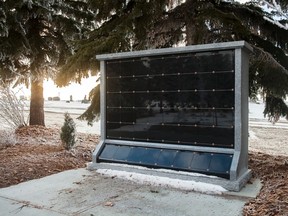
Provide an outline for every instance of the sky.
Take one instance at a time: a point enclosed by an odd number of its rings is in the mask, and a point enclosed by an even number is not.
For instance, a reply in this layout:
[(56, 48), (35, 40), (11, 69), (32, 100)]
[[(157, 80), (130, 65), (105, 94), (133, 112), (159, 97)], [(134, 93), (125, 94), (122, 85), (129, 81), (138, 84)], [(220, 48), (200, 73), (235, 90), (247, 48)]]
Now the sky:
[(48, 97), (52, 97), (59, 96), (61, 100), (69, 100), (71, 95), (73, 96), (73, 100), (83, 100), (86, 94), (88, 98), (88, 96), (90, 91), (97, 85), (96, 83), (97, 77), (93, 76), (85, 79), (82, 79), (81, 84), (71, 83), (69, 86), (61, 88), (57, 88), (53, 81), (49, 80), (44, 82), (44, 99), (48, 100), (47, 99)]
[[(70, 100), (70, 95), (72, 95), (74, 101), (75, 100), (83, 100), (86, 94), (88, 98), (89, 93), (97, 84), (96, 82), (98, 78), (97, 76), (92, 76), (88, 78), (82, 79), (81, 84), (72, 83), (68, 86), (67, 87), (57, 88), (57, 87), (51, 79), (49, 80), (44, 81), (43, 88), (44, 86), (44, 100), (48, 100), (48, 97), (54, 97), (59, 96), (61, 101), (62, 100)], [(19, 96), (23, 95), (29, 99), (30, 95), (30, 89), (28, 89), (24, 86), (22, 85), (18, 88), (14, 90), (17, 92), (17, 96)]]

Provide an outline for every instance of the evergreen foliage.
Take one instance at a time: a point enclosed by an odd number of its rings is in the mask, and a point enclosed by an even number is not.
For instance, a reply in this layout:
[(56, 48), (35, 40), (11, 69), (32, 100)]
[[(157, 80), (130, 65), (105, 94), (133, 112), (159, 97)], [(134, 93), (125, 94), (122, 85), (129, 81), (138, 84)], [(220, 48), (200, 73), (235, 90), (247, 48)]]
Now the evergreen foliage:
[(60, 137), (63, 145), (65, 149), (69, 150), (73, 147), (76, 142), (76, 125), (73, 120), (70, 116), (69, 113), (65, 113), (64, 116), (64, 124), (61, 129), (61, 132)]
[(91, 19), (93, 17), (90, 9), (89, 11), (85, 0), (7, 0), (0, 2), (0, 79), (7, 83), (14, 81), (16, 85), (23, 83), (27, 86), (31, 83), (30, 124), (37, 124), (44, 125), (43, 96), (43, 79), (50, 77), (53, 78), (57, 72), (59, 67), (66, 63), (66, 59), (73, 54), (74, 50), (73, 41), (82, 38), (84, 34), (93, 23)]
[(88, 121), (88, 125), (93, 125), (93, 122), (99, 120), (100, 114), (100, 85), (98, 85), (90, 91), (89, 96), (89, 100), (93, 99), (92, 100), (91, 103), (88, 108), (78, 119), (82, 120), (86, 120)]
[(76, 43), (77, 51), (68, 61), (56, 78), (56, 81), (59, 86), (65, 86), (71, 81), (80, 82), (81, 78), (88, 77), (91, 72), (99, 70), (99, 62), (96, 61), (95, 56), (96, 54), (126, 51), (134, 50), (135, 43), (137, 45), (137, 49), (145, 49), (145, 39), (148, 31), (156, 20), (161, 18), (162, 11), (164, 10), (167, 0), (147, 1), (130, 1), (122, 0), (114, 1), (90, 0), (89, 2), (91, 10), (96, 11), (95, 21), (97, 28), (88, 34), (88, 37)]
[[(8, 83), (16, 80), (16, 84), (23, 83), (32, 85), (38, 94), (31, 93), (31, 117), (42, 112), (43, 114), (35, 117), (41, 119), (33, 123), (44, 124), (43, 100), (43, 79), (49, 77), (54, 78), (59, 86), (67, 85), (72, 81), (81, 82), (82, 78), (98, 72), (99, 64), (94, 57), (97, 54), (169, 47), (181, 44), (189, 45), (240, 40), (245, 40), (253, 46), (255, 52), (251, 55), (250, 74), (250, 97), (255, 98), (260, 92), (266, 100), (265, 114), (276, 120), (281, 116), (288, 116), (287, 107), (284, 100), (288, 92), (288, 4), (287, 0), (274, 0), (250, 1), (244, 5), (232, 0), (159, 0), (155, 1), (135, 0), (119, 0), (115, 1), (99, 0), (7, 0), (0, 2), (0, 78)], [(92, 104), (82, 117), (91, 120), (98, 117), (99, 111), (99, 86), (91, 92)], [(263, 9), (263, 5), (268, 7), (268, 11)], [(57, 72), (61, 67), (61, 73)]]
[[(250, 97), (254, 98), (260, 94), (264, 96), (266, 104), (265, 114), (277, 121), (279, 115), (288, 117), (287, 106), (284, 101), (288, 92), (288, 33), (287, 0), (278, 0), (250, 1), (244, 4), (231, 0), (195, 0), (177, 1), (167, 0), (151, 1), (125, 0), (117, 1), (90, 0), (90, 6), (96, 13), (97, 28), (90, 33), (87, 38), (79, 43), (77, 53), (71, 57), (57, 78), (58, 83), (65, 85), (70, 81), (86, 76), (89, 70), (99, 70), (99, 65), (94, 58), (96, 54), (156, 48), (161, 48), (174, 46), (180, 43), (187, 45), (244, 40), (250, 43), (254, 49), (250, 63)], [(98, 111), (96, 106), (89, 108), (89, 112), (94, 112), (94, 114), (85, 115), (88, 119), (93, 118)], [(92, 104), (99, 100), (99, 95), (93, 94)], [(269, 10), (264, 10), (262, 5), (269, 6)], [(280, 102), (282, 108), (278, 109)], [(277, 100), (269, 100), (273, 97)]]

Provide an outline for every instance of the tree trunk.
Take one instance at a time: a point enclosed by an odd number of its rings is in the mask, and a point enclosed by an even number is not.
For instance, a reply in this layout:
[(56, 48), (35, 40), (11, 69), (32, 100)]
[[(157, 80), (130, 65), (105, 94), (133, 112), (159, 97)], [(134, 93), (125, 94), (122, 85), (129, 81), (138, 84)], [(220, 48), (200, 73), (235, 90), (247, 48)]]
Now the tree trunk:
[(30, 110), (30, 119), (29, 124), (32, 125), (38, 125), (45, 126), (44, 111), (44, 107), (43, 88), (43, 79), (39, 79), (31, 81), (31, 91)]
[(195, 39), (195, 34), (196, 34), (195, 32), (196, 26), (193, 21), (186, 19), (189, 21), (186, 21), (186, 45), (194, 45), (196, 44)]

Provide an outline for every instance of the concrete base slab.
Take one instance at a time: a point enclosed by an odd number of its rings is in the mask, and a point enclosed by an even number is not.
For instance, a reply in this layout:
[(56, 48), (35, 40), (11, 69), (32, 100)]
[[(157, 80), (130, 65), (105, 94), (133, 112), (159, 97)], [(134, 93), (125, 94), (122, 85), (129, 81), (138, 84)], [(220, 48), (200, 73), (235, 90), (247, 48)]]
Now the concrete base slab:
[(241, 190), (242, 191), (237, 192), (229, 191), (224, 193), (224, 194), (234, 196), (246, 198), (256, 198), (256, 197), (260, 191), (262, 187), (262, 183), (261, 183), (260, 179), (253, 179), (251, 183), (247, 183)]
[(123, 171), (139, 173), (148, 175), (166, 177), (177, 179), (206, 183), (211, 184), (218, 185), (226, 189), (226, 190), (238, 192), (242, 189), (251, 178), (252, 175), (251, 170), (249, 170), (236, 180), (233, 181), (214, 176), (201, 175), (201, 174), (185, 172), (180, 172), (168, 170), (160, 169), (150, 169), (143, 167), (126, 165), (114, 163), (90, 163), (87, 168), (91, 170), (103, 169), (107, 169)]
[(94, 216), (109, 215), (163, 215), (167, 216), (182, 215), (195, 215), (199, 216), (204, 215), (215, 215), (230, 216), (241, 215), (243, 206), (251, 197), (237, 196), (237, 193), (233, 194), (217, 195), (210, 195), (161, 187), (154, 187), (147, 185), (142, 185), (119, 179), (103, 176), (93, 171), (89, 171), (85, 169), (78, 169), (63, 172), (40, 179), (27, 182), (6, 188), (0, 189), (0, 209), (1, 215), (7, 216), (16, 215), (26, 216), (41, 215), (53, 215), (51, 216), (66, 215)]

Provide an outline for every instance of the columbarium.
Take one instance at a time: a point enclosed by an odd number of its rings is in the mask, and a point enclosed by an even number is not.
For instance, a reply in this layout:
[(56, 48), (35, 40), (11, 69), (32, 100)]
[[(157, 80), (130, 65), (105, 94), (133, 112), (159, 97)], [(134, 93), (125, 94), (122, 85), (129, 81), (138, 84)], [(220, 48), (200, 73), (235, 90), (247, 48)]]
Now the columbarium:
[[(243, 41), (231, 42), (149, 50), (99, 55), (95, 57), (100, 60), (101, 80), (101, 140), (93, 154), (92, 168), (103, 167), (111, 165), (115, 168), (117, 164), (124, 164), (149, 167), (153, 175), (161, 174), (160, 168), (181, 171), (181, 176), (188, 179), (193, 177), (182, 174), (188, 172), (204, 174), (195, 176), (196, 180), (218, 184), (229, 190), (239, 191), (251, 176), (251, 172), (248, 168), (248, 87), (249, 53), (252, 49), (250, 45)], [(212, 178), (208, 176), (217, 176)]]

